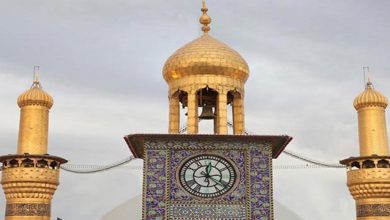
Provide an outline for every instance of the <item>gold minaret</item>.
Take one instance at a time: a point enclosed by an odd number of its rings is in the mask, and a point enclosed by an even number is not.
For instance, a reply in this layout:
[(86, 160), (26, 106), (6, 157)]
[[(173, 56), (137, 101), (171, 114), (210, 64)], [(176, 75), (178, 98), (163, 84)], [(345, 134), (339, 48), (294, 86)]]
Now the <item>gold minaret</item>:
[[(210, 28), (211, 19), (207, 14), (208, 9), (204, 0), (200, 20), (202, 27), (203, 35), (179, 49), (174, 54), (169, 57), (164, 66), (163, 71), (163, 75), (169, 87), (168, 98), (169, 96), (169, 133), (180, 133), (180, 103), (183, 108), (187, 108), (187, 134), (198, 134), (198, 125), (200, 120), (214, 120), (214, 134), (228, 134), (228, 105), (232, 105), (233, 134), (244, 134), (244, 85), (249, 75), (249, 69), (247, 64), (240, 54), (225, 44), (210, 36), (209, 32)], [(198, 111), (198, 108), (203, 109), (200, 115)]]
[(385, 114), (385, 110), (388, 104), (387, 98), (374, 89), (373, 85), (369, 79), (365, 91), (355, 98), (354, 102), (354, 106), (358, 114), (360, 157), (351, 157), (340, 162), (347, 166), (347, 184), (351, 194), (356, 202), (356, 215), (358, 220), (390, 220), (390, 157), (388, 154), (388, 144)]
[(34, 82), (30, 89), (20, 95), (17, 101), (18, 105), (21, 109), (17, 154), (1, 156), (0, 161), (2, 164), (2, 177), (1, 182), (6, 198), (6, 203), (5, 220), (49, 220), (51, 215), (51, 201), (54, 193), (59, 183), (59, 171), (60, 165), (67, 162), (65, 159), (47, 154), (48, 136), (49, 111), (53, 104), (53, 100), (51, 96), (43, 90), (38, 78), (39, 71), (39, 67), (34, 67)]

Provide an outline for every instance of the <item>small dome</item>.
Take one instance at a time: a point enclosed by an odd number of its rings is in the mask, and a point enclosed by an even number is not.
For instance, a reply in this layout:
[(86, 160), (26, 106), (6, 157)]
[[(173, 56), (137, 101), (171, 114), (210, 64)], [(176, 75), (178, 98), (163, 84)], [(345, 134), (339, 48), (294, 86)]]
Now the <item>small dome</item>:
[(375, 90), (374, 89), (371, 83), (369, 82), (366, 87), (365, 91), (355, 98), (354, 103), (353, 103), (356, 110), (357, 110), (364, 107), (374, 106), (386, 108), (388, 104), (388, 101), (386, 97), (379, 92)]
[(39, 85), (35, 84), (30, 88), (30, 89), (23, 93), (19, 96), (17, 102), (19, 107), (21, 108), (25, 106), (32, 105), (37, 105), (44, 106), (50, 109), (52, 107), (53, 103), (53, 98), (46, 92), (41, 89)]
[(230, 76), (234, 78), (237, 78), (244, 82), (246, 81), (249, 75), (249, 69), (248, 65), (241, 55), (227, 45), (215, 39), (208, 34), (204, 34), (199, 38), (189, 43), (177, 50), (174, 54), (169, 57), (164, 66), (163, 73), (164, 78), (167, 82), (187, 76), (192, 75), (200, 75), (209, 74)]

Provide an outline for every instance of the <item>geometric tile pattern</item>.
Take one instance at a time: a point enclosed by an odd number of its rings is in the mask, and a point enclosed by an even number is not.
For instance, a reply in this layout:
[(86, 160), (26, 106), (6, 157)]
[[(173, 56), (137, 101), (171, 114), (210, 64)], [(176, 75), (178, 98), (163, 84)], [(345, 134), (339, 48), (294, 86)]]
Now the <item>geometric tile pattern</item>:
[(171, 218), (169, 219), (176, 220), (197, 220), (202, 218), (219, 220), (226, 219), (230, 219), (245, 220), (246, 216), (245, 205), (228, 205), (230, 206), (225, 205), (197, 204), (193, 205), (189, 204), (190, 205), (175, 205), (171, 206), (171, 210), (170, 212)]
[[(171, 220), (218, 219), (230, 220), (253, 219), (269, 220), (273, 218), (272, 181), (272, 152), (271, 145), (265, 141), (261, 143), (240, 141), (207, 141), (187, 138), (182, 140), (144, 140), (144, 174), (143, 207), (143, 219), (167, 219)], [(218, 155), (231, 161), (234, 165), (237, 171), (237, 183), (234, 188), (226, 193), (215, 198), (203, 198), (191, 195), (183, 189), (177, 176), (180, 165), (188, 158), (200, 154), (211, 154)]]

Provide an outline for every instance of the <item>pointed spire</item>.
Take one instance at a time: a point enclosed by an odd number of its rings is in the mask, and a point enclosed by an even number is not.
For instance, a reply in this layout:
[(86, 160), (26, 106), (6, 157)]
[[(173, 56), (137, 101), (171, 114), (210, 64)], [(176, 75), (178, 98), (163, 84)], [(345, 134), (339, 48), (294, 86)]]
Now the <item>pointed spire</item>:
[(33, 80), (33, 84), (32, 87), (41, 87), (39, 80), (40, 72), (39, 73), (40, 66), (34, 66)]
[(373, 89), (373, 85), (371, 81), (371, 76), (370, 67), (368, 66), (363, 66), (363, 75), (365, 84), (365, 88), (368, 89)]
[(208, 8), (207, 8), (205, 0), (202, 0), (202, 8), (201, 10), (203, 13), (199, 20), (202, 25), (203, 25), (202, 30), (205, 33), (203, 34), (207, 34), (210, 30), (210, 28), (209, 24), (211, 23), (211, 19), (210, 16), (207, 15)]

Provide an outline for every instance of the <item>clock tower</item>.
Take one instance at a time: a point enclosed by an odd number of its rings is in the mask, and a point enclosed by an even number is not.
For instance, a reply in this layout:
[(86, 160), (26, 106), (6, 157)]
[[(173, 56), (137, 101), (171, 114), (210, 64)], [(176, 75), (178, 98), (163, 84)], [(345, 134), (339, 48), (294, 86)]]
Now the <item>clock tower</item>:
[[(277, 157), (292, 139), (288, 136), (273, 136), (245, 135), (244, 118), (244, 85), (249, 76), (249, 66), (239, 53), (209, 34), (210, 30), (211, 19), (207, 13), (208, 10), (204, 0), (200, 19), (203, 35), (180, 48), (169, 57), (163, 68), (163, 77), (168, 84), (169, 112), (169, 123), (168, 134), (135, 134), (124, 136), (133, 156), (144, 159), (143, 215), (143, 219), (159, 219), (186, 220), (205, 219), (222, 220), (255, 219), (268, 220), (273, 219), (272, 174), (272, 159)], [(199, 134), (199, 123), (203, 120), (212, 120), (214, 126), (213, 133), (209, 135)], [(228, 112), (231, 112), (232, 124), (228, 123)], [(184, 129), (180, 129), (181, 122), (186, 125)], [(228, 134), (230, 124), (232, 128), (232, 134)], [(185, 110), (184, 114), (181, 113), (181, 108)], [(185, 129), (188, 134), (182, 134)]]

